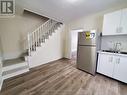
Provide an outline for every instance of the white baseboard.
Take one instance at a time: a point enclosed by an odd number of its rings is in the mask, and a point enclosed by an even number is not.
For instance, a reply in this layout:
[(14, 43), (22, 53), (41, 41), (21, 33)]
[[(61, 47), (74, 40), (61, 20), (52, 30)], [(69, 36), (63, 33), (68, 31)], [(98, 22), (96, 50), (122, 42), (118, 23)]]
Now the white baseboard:
[(37, 64), (33, 64), (32, 62), (32, 65), (30, 60), (29, 63), (30, 61), (29, 66), (30, 68), (34, 68), (40, 66), (44, 64), (47, 64), (51, 62), (56, 61), (63, 58), (64, 57), (60, 57), (55, 59), (54, 59), (43, 62), (41, 62)]

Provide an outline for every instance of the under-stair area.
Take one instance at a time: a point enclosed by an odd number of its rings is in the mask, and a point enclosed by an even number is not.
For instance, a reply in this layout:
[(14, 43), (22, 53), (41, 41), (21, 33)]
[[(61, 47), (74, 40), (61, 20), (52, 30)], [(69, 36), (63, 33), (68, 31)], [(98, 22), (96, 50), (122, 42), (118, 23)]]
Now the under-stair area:
[[(58, 28), (62, 26), (62, 23), (60, 22), (55, 21), (55, 20), (50, 19), (43, 24), (38, 27), (32, 32), (28, 32), (28, 33), (23, 41), (23, 49), (24, 51), (19, 58), (11, 59), (2, 61), (2, 81), (4, 81), (6, 79), (22, 74), (29, 71), (30, 70), (30, 66), (29, 65), (30, 63), (29, 58), (39, 49), (37, 48), (41, 48), (43, 45), (44, 44), (46, 43), (46, 39), (47, 41), (51, 35), (52, 37), (53, 32), (54, 34), (55, 32)], [(1, 84), (2, 86), (2, 83)]]
[(3, 63), (3, 67), (2, 72), (3, 80), (7, 79), (14, 76), (24, 73), (28, 71), (29, 71), (29, 67), (28, 62), (21, 58), (16, 58), (18, 59), (5, 60)]

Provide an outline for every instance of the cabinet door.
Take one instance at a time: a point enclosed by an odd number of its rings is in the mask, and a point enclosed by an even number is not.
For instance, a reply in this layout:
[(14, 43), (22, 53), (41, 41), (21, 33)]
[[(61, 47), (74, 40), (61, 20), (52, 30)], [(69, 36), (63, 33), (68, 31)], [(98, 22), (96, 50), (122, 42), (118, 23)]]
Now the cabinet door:
[(118, 11), (104, 15), (103, 29), (103, 30), (102, 34), (105, 35), (117, 35), (121, 32), (119, 32), (119, 27), (121, 19), (121, 15), (122, 11), (120, 11), (122, 10)]
[(113, 57), (112, 55), (104, 54), (99, 54), (99, 59), (98, 63), (97, 72), (98, 72), (102, 74), (106, 75), (110, 77), (112, 77), (113, 73), (114, 66)]
[(117, 57), (116, 59), (114, 72), (113, 76), (114, 78), (123, 82), (127, 83), (127, 58), (125, 57)]
[(121, 21), (120, 30), (122, 34), (127, 34), (127, 8), (122, 10), (122, 14)]

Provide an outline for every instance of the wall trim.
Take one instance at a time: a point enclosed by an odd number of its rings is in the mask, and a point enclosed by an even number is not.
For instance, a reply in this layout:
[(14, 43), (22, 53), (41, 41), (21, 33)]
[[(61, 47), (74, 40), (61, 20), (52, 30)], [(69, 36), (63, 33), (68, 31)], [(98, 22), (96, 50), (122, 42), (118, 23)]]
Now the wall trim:
[(30, 70), (36, 68), (40, 66), (42, 66), (46, 64), (50, 64), (58, 61), (63, 59), (67, 59), (68, 58), (60, 57), (62, 58), (55, 59), (48, 62), (42, 64), (38, 64), (36, 65), (30, 66)]
[(35, 68), (42, 65), (52, 63), (57, 61), (61, 59), (63, 59), (63, 57), (59, 57), (61, 58), (52, 59), (46, 62), (41, 62), (41, 65), (40, 63), (36, 64), (31, 64), (31, 63), (30, 59), (29, 61), (28, 64), (29, 62), (29, 67), (30, 69)]

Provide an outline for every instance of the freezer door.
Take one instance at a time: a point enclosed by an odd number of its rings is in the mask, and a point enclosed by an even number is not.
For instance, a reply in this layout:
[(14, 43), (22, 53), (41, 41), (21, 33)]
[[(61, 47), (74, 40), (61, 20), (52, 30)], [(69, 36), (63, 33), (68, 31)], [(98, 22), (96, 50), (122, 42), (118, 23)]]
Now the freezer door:
[(87, 37), (87, 32), (86, 34), (87, 30), (86, 32), (79, 32), (78, 35), (78, 45), (96, 45), (96, 43), (97, 33), (94, 31), (90, 31), (89, 35), (90, 34), (91, 35)]
[(78, 49), (77, 64), (77, 68), (78, 68), (85, 71), (94, 75), (95, 74), (96, 66), (96, 47), (84, 46), (79, 46)]

